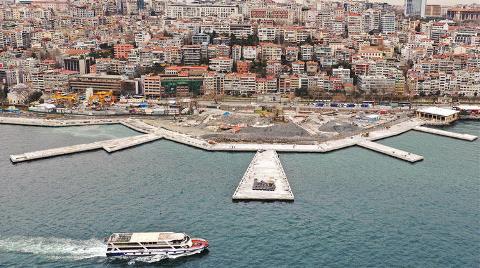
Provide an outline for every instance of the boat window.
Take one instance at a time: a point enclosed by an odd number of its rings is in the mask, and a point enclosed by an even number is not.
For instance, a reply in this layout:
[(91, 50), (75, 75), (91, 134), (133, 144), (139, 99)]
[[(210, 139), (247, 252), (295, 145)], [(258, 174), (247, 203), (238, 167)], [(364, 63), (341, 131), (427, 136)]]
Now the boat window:
[(126, 248), (123, 248), (123, 250), (142, 250), (145, 248), (141, 247), (130, 247)]

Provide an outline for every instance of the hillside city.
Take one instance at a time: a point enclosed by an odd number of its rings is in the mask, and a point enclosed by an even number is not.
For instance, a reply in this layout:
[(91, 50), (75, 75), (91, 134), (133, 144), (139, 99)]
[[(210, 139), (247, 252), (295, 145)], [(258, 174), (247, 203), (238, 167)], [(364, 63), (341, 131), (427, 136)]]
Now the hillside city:
[(153, 100), (199, 97), (216, 101), (228, 97), (302, 98), (313, 100), (364, 101), (427, 99), (435, 102), (440, 98), (467, 100), (476, 99), (480, 92), (480, 5), (445, 6), (429, 4), (424, 0), (408, 0), (401, 6), (365, 1), (276, 2), (268, 0), (234, 1), (207, 1), (181, 2), (154, 0), (38, 0), (24, 1), (2, 0), (0, 4), (0, 97), (4, 105), (28, 105), (33, 102), (49, 102), (61, 107), (75, 107), (82, 103), (100, 110), (119, 101), (137, 98)]

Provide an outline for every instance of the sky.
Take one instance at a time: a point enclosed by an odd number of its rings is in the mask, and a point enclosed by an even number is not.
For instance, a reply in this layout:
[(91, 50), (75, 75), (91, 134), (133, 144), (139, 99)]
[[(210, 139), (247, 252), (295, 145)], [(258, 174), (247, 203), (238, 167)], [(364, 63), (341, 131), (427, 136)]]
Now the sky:
[[(474, 4), (472, 3), (480, 4), (480, 0), (427, 0), (427, 4), (433, 4), (448, 5), (467, 4)], [(404, 4), (404, 0), (369, 0), (372, 2), (384, 2), (395, 5), (402, 5)]]

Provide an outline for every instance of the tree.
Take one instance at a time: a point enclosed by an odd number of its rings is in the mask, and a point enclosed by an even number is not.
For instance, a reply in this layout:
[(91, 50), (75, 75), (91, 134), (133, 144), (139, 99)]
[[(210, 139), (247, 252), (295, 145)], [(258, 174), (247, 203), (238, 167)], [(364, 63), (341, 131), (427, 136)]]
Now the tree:
[(306, 36), (308, 37), (304, 40), (306, 41), (301, 42), (301, 44), (307, 44), (314, 45), (314, 42), (311, 36)]
[(238, 45), (238, 42), (236, 37), (233, 33), (231, 34), (230, 35), (230, 44), (231, 46)]
[(163, 35), (165, 37), (173, 37), (173, 34), (170, 33), (166, 30), (164, 30)]
[(416, 33), (417, 32), (420, 32), (421, 30), (421, 23), (418, 23), (415, 28)]
[(8, 88), (7, 84), (5, 84), (2, 86), (2, 90), (0, 90), (0, 100), (6, 99), (7, 98)]
[(27, 103), (31, 103), (37, 101), (42, 97), (43, 93), (40, 91), (36, 91), (30, 95), (27, 100)]
[(215, 31), (211, 31), (213, 32), (209, 34), (210, 38), (210, 43), (213, 44), (213, 42), (214, 38), (218, 37), (218, 35)]
[(247, 44), (245, 45), (253, 46), (258, 45), (259, 41), (259, 39), (257, 35), (249, 35), (247, 38)]
[(295, 89), (295, 96), (302, 97), (306, 96), (308, 95), (308, 91), (306, 87), (302, 87)]
[(258, 61), (253, 60), (251, 65), (250, 68), (250, 72), (258, 74), (261, 77), (266, 77), (266, 68), (267, 64), (266, 61), (262, 61), (256, 62)]
[(209, 65), (209, 59), (207, 57), (203, 57), (202, 59), (201, 57), (200, 64), (201, 65)]

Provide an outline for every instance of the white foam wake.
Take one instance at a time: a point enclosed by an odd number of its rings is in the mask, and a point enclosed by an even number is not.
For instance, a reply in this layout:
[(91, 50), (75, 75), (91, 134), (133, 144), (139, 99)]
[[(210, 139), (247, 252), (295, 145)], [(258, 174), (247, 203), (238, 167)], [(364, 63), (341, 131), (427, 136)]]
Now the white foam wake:
[(160, 254), (148, 256), (144, 256), (130, 257), (131, 256), (125, 257), (127, 256), (120, 257), (116, 257), (116, 258), (128, 260), (128, 265), (133, 265), (139, 263), (153, 263), (169, 259), (176, 259), (178, 258), (192, 255), (197, 254), (202, 252), (201, 250), (197, 250), (192, 252), (173, 255)]
[(47, 258), (54, 259), (71, 259), (75, 260), (91, 258), (102, 256), (105, 256), (106, 247), (99, 239), (77, 240), (63, 238), (47, 237), (34, 237), (14, 236), (12, 237), (0, 237), (0, 251), (9, 252), (13, 252), (28, 253), (36, 255), (41, 255)]

